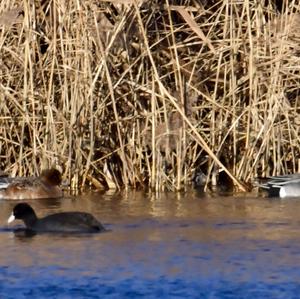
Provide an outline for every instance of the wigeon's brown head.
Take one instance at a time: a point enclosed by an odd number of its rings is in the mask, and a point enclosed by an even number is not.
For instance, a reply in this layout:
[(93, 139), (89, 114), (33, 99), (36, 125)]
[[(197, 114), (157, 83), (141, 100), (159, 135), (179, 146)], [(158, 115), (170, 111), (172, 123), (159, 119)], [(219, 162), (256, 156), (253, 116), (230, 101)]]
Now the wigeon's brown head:
[(61, 184), (62, 180), (61, 174), (57, 169), (53, 168), (49, 169), (47, 169), (43, 170), (40, 176), (41, 181), (45, 184), (47, 184), (53, 186), (57, 186)]

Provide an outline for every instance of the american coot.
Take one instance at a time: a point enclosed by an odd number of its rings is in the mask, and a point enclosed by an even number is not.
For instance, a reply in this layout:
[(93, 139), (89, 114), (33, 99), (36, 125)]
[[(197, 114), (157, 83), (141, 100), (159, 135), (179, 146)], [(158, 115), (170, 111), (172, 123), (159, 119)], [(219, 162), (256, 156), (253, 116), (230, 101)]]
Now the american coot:
[(39, 177), (19, 177), (13, 178), (2, 175), (0, 178), (0, 198), (5, 199), (15, 199), (19, 200), (28, 199), (51, 198), (59, 198), (63, 196), (63, 192), (59, 186), (61, 183), (61, 173), (57, 169), (51, 168), (43, 171)]
[(8, 219), (8, 224), (17, 219), (23, 220), (27, 229), (36, 232), (52, 232), (83, 233), (100, 232), (105, 230), (101, 223), (92, 215), (88, 213), (80, 212), (65, 212), (53, 214), (39, 219), (36, 215), (33, 209), (29, 204), (25, 203), (20, 203), (15, 206), (11, 215)]
[(264, 177), (264, 182), (258, 183), (258, 187), (267, 191), (268, 195), (271, 197), (279, 196), (280, 198), (291, 197), (300, 197), (300, 174), (292, 174), (290, 175), (273, 176), (265, 178)]

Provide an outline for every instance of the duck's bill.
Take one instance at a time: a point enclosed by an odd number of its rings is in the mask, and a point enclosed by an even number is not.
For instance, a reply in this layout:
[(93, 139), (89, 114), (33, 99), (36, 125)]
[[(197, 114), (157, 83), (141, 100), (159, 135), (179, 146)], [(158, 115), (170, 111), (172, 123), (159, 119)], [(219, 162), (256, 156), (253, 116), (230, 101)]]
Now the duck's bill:
[(12, 214), (11, 214), (7, 221), (8, 224), (14, 221), (15, 220), (15, 216)]

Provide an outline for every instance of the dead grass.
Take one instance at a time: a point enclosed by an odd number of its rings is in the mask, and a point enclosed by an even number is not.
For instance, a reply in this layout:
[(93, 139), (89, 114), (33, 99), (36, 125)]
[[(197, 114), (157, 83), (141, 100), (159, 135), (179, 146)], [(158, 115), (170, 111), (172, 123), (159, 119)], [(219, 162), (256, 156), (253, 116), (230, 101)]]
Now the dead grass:
[(189, 0), (175, 1), (138, 1), (130, 0), (100, 1), (92, 0), (78, 1), (44, 0), (40, 2), (2, 0), (0, 7), (0, 168), (14, 175), (34, 174), (51, 165), (60, 165), (72, 188), (84, 187), (91, 184), (97, 188), (150, 187), (156, 190), (181, 190), (190, 184), (192, 178), (200, 170), (207, 174), (207, 183), (217, 184), (219, 171), (225, 171), (238, 188), (243, 190), (254, 176), (299, 171), (299, 61), (300, 18), (298, 1), (293, 1), (279, 12), (271, 0), (269, 6), (263, 6), (263, 1), (202, 1)]

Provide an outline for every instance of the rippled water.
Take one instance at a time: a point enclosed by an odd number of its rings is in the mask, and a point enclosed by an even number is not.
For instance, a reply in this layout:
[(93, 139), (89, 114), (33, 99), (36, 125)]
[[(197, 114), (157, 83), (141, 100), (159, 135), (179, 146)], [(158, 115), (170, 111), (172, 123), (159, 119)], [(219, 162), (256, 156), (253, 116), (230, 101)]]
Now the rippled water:
[(6, 221), (16, 201), (0, 201), (0, 298), (173, 298), (299, 298), (300, 284), (300, 200), (280, 200), (245, 197), (235, 197), (203, 198), (194, 193), (179, 194), (165, 193), (158, 196), (151, 194), (135, 192), (127, 194), (97, 194), (59, 200), (29, 201), (39, 216), (60, 211), (75, 210), (92, 212), (110, 231), (101, 234), (61, 235), (43, 234), (28, 238), (14, 233), (12, 228), (21, 227), (22, 222), (16, 222), (11, 226), (6, 226)]

